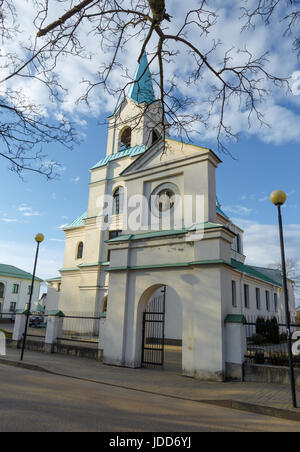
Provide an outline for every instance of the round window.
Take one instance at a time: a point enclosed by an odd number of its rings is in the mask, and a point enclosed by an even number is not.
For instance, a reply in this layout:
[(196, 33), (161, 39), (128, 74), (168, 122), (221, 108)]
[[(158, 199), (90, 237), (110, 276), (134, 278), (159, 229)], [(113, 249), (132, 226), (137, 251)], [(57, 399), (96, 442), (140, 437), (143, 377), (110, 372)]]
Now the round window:
[(159, 212), (163, 212), (169, 210), (174, 206), (175, 200), (175, 194), (171, 189), (167, 188), (166, 189), (162, 189), (159, 193), (157, 193), (155, 201), (156, 208), (157, 208)]

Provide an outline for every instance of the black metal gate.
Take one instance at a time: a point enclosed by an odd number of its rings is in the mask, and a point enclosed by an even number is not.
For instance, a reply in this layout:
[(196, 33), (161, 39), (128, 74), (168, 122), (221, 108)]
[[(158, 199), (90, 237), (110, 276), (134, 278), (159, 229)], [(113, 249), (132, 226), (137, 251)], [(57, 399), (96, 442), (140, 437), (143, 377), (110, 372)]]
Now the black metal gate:
[(164, 362), (164, 351), (165, 329), (165, 312), (166, 286), (161, 291), (160, 295), (154, 297), (149, 303), (143, 315), (143, 332), (142, 355), (142, 366), (147, 367), (152, 367), (163, 366)]

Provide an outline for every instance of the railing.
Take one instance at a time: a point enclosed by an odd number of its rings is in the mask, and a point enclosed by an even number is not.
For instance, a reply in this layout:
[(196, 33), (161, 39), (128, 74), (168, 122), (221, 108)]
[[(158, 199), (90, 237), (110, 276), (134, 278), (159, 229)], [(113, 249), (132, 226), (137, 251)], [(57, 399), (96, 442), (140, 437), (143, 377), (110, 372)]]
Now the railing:
[(68, 341), (67, 342), (79, 343), (83, 343), (98, 346), (99, 334), (100, 315), (95, 315), (95, 313), (69, 312), (64, 312), (62, 332), (61, 336), (57, 338), (60, 342)]
[[(277, 315), (272, 317), (253, 317), (247, 318), (246, 324), (247, 348), (246, 361), (258, 364), (269, 364), (279, 366), (289, 366), (288, 351), (288, 345), (287, 326), (285, 320), (280, 318)], [(299, 321), (294, 318), (291, 322), (291, 331), (293, 332), (300, 329)], [(300, 368), (300, 357), (293, 356), (295, 366)]]
[(0, 312), (0, 323), (6, 322), (4, 321), (9, 321), (13, 322), (15, 319), (15, 312)]

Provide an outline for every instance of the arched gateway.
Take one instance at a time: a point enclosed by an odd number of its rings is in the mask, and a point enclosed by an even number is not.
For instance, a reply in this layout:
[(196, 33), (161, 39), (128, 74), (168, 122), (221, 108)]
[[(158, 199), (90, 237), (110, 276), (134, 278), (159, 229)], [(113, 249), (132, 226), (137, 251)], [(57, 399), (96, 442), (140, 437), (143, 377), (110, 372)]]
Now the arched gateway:
[(142, 340), (138, 333), (137, 342), (141, 340), (141, 365), (144, 367), (163, 367), (169, 370), (172, 368), (180, 371), (182, 366), (181, 359), (182, 331), (182, 310), (181, 301), (173, 288), (165, 285), (160, 285), (158, 289), (156, 284), (144, 292), (140, 300), (140, 312), (143, 308), (142, 316), (139, 312), (139, 324), (137, 332), (142, 328)]
[(164, 285), (149, 301), (143, 313), (142, 334), (142, 355), (141, 362), (142, 366), (163, 366), (165, 359), (164, 349), (165, 343), (165, 328), (166, 306), (166, 293), (167, 289)]

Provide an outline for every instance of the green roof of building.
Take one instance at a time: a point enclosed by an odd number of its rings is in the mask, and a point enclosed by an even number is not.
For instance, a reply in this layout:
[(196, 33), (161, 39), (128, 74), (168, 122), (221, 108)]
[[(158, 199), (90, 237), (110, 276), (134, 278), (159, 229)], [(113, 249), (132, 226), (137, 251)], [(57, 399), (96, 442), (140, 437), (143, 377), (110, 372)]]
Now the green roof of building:
[(88, 218), (87, 217), (87, 212), (85, 212), (82, 214), (74, 220), (69, 224), (64, 227), (63, 226), (63, 230), (70, 229), (75, 227), (79, 227), (84, 225), (84, 219)]
[(110, 243), (117, 242), (128, 241), (141, 240), (150, 238), (154, 238), (182, 234), (186, 234), (190, 232), (198, 230), (205, 229), (225, 228), (223, 225), (209, 222), (204, 222), (206, 223), (192, 225), (191, 227), (174, 230), (175, 229), (153, 231), (135, 234), (125, 234), (106, 241)]
[(266, 267), (250, 266), (254, 269), (261, 273), (270, 278), (278, 283), (282, 286), (283, 281), (282, 278), (282, 274), (280, 270), (279, 269), (265, 268)]
[(282, 287), (282, 281), (279, 281), (278, 278), (275, 279), (262, 272), (260, 268), (258, 267), (250, 266), (237, 261), (233, 259), (231, 261), (231, 265), (239, 271), (255, 278), (257, 278), (276, 286)]
[(114, 154), (109, 155), (104, 158), (91, 168), (91, 170), (107, 165), (109, 162), (121, 159), (122, 158), (129, 157), (133, 157), (144, 153), (147, 149), (148, 148), (144, 145), (140, 145), (133, 147), (122, 150)]
[(216, 209), (216, 211), (219, 213), (227, 219), (229, 220), (229, 218), (219, 206), (217, 204)]
[[(20, 279), (32, 280), (32, 274), (31, 274), (20, 269), (14, 266), (4, 264), (0, 264), (0, 277), (8, 277)], [(36, 276), (35, 279), (37, 281), (44, 281)]]
[(240, 323), (245, 324), (246, 322), (246, 317), (244, 315), (238, 314), (228, 314), (225, 319), (225, 323)]

